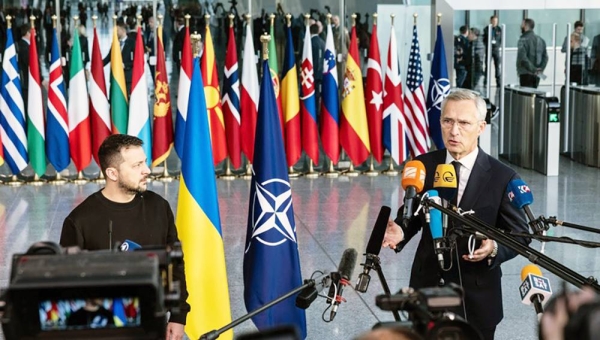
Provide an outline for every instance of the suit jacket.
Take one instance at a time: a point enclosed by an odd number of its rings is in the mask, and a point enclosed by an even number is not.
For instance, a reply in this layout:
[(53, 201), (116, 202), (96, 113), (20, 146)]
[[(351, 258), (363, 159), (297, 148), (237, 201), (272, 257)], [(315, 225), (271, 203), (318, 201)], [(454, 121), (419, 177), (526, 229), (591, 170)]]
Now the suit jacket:
[[(131, 88), (132, 77), (133, 61), (136, 41), (128, 37), (127, 37), (124, 42), (123, 48), (121, 50), (125, 78), (128, 96), (129, 96)], [(112, 46), (108, 53), (103, 60), (103, 65), (107, 65), (111, 60)]]
[(22, 39), (20, 39), (16, 42), (17, 56), (17, 64), (19, 68), (21, 87), (24, 93), (28, 89), (28, 85), (29, 61), (29, 46), (31, 45)]
[(172, 59), (175, 63), (175, 65), (177, 68), (177, 72), (179, 72), (179, 68), (181, 61), (181, 57), (180, 55), (182, 51), (185, 35), (185, 28), (184, 26), (176, 32), (172, 47)]
[(321, 82), (323, 77), (323, 64), (325, 48), (325, 42), (317, 34), (311, 37), (312, 58), (314, 73), (315, 82)]
[[(405, 238), (398, 246), (401, 250), (419, 230), (423, 230), (411, 271), (410, 287), (417, 288), (438, 286), (441, 277), (447, 283), (452, 282), (461, 284), (458, 269), (460, 267), (465, 295), (464, 299), (468, 322), (481, 329), (495, 327), (503, 318), (501, 283), (502, 274), (500, 264), (514, 257), (518, 254), (498, 242), (498, 252), (490, 266), (487, 260), (474, 263), (468, 262), (456, 257), (457, 252), (453, 251), (452, 268), (447, 272), (441, 270), (434, 252), (432, 235), (429, 228), (421, 228), (425, 225), (424, 217), (415, 218), (403, 229)], [(463, 210), (473, 210), (476, 217), (491, 226), (501, 229), (519, 232), (529, 232), (524, 212), (512, 206), (505, 192), (508, 182), (519, 177), (516, 172), (496, 159), (486, 154), (480, 149), (459, 205)], [(424, 163), (427, 173), (423, 192), (432, 188), (437, 165), (445, 163), (446, 149), (425, 154), (415, 158)], [(457, 239), (457, 247), (460, 257), (467, 252), (468, 237)], [(395, 222), (401, 225), (402, 216), (401, 208)], [(518, 239), (527, 246), (530, 240)], [(450, 259), (446, 258), (445, 267), (449, 267)], [(458, 222), (450, 221), (456, 227), (460, 226)], [(463, 314), (462, 307), (457, 313)]]

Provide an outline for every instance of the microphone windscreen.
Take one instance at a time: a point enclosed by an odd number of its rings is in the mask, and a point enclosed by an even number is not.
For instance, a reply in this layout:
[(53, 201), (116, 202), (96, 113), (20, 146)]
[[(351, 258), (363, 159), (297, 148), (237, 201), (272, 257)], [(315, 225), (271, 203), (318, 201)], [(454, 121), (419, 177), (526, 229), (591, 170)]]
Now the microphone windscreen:
[(348, 279), (352, 277), (353, 271), (356, 264), (357, 256), (357, 251), (353, 248), (347, 248), (344, 252), (339, 265), (338, 270), (342, 278)]
[(530, 189), (526, 183), (521, 179), (514, 179), (507, 185), (506, 193), (512, 205), (520, 209), (521, 209), (525, 206), (531, 205), (533, 202), (533, 196)]
[[(430, 208), (430, 229), (433, 239), (443, 238), (442, 215), (440, 210), (434, 208)], [(435, 190), (430, 190), (426, 192), (431, 200), (438, 196), (438, 192)]]
[(529, 265), (524, 266), (521, 271), (521, 281), (525, 280), (525, 279), (529, 274), (533, 274), (539, 276), (543, 276), (541, 271), (539, 267), (537, 265), (531, 264), (527, 264)]
[(391, 208), (387, 206), (382, 206), (376, 221), (368, 243), (367, 245), (366, 252), (368, 254), (378, 255), (380, 251), (382, 246), (383, 240), (391, 212)]
[(403, 170), (402, 174), (401, 185), (404, 190), (411, 186), (416, 188), (416, 193), (420, 193), (423, 189), (425, 182), (426, 173), (424, 164), (420, 161), (416, 160), (412, 160), (407, 162)]
[(458, 185), (457, 181), (455, 167), (451, 164), (439, 164), (436, 169), (433, 186), (434, 189), (438, 190), (440, 198), (450, 201), (455, 197), (458, 191)]

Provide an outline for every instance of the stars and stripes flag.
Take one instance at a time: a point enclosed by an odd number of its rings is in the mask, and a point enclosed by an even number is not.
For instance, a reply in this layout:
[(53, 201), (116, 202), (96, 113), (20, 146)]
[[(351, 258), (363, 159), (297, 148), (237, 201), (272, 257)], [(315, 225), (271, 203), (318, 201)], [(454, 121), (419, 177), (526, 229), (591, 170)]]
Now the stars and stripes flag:
[(53, 166), (58, 173), (67, 168), (70, 162), (68, 124), (68, 117), (66, 101), (66, 94), (64, 80), (62, 70), (61, 58), (59, 54), (57, 34), (56, 28), (53, 28), (52, 43), (50, 62), (50, 67), (48, 97), (48, 101), (46, 135), (46, 153), (49, 161)]
[(241, 103), (240, 107), (241, 113), (241, 148), (251, 164), (253, 161), (254, 150), (259, 94), (258, 78), (256, 66), (256, 59), (251, 28), (251, 21), (249, 20), (246, 25), (246, 33), (243, 56), (243, 64), (241, 84)]
[(324, 151), (333, 163), (337, 164), (340, 153), (339, 130), (339, 107), (338, 86), (336, 57), (336, 53), (332, 28), (328, 22), (326, 43), (324, 57), (323, 77), (321, 94), (322, 98), (321, 103), (321, 138)]
[(312, 47), (310, 30), (307, 22), (302, 56), (301, 71), (300, 75), (301, 79), (301, 115), (302, 147), (308, 157), (312, 160), (314, 164), (318, 164), (319, 157), (318, 134), (317, 116), (315, 92), (314, 73), (312, 55)]
[[(89, 114), (89, 106), (87, 84), (79, 39), (73, 39), (73, 44), (70, 63), (70, 79), (68, 93), (68, 109), (69, 137), (70, 153), (77, 171), (81, 171), (91, 163), (91, 136)], [(75, 26), (73, 36), (78, 37), (79, 28)]]
[(45, 137), (45, 118), (43, 105), (40, 70), (36, 42), (36, 31), (32, 26), (30, 38), (29, 61), (30, 65), (28, 75), (29, 79), (28, 96), (28, 111), (27, 130), (28, 154), (30, 162), (35, 174), (40, 177), (45, 174), (46, 168)]
[(237, 51), (232, 19), (229, 29), (227, 52), (225, 58), (225, 62), (223, 86), (223, 94), (222, 103), (227, 142), (227, 149), (232, 166), (236, 169), (241, 167), (241, 151), (240, 128), (241, 123), (240, 112), (240, 85), (238, 68)]
[(192, 57), (190, 36), (188, 23), (186, 23), (183, 45), (181, 55), (181, 61), (179, 77), (177, 103), (177, 111), (175, 125), (174, 145), (176, 152), (180, 159), (183, 157), (183, 149), (185, 130), (185, 126), (187, 115), (190, 94), (190, 90), (192, 71)]
[(383, 155), (382, 122), (383, 116), (383, 92), (382, 71), (379, 45), (377, 35), (377, 24), (374, 20), (372, 31), (370, 45), (368, 55), (366, 83), (366, 105), (369, 134), (369, 138), (372, 156), (378, 163), (382, 163)]
[(408, 151), (405, 132), (406, 123), (404, 117), (404, 104), (402, 98), (402, 90), (401, 73), (399, 65), (397, 43), (395, 32), (392, 26), (388, 51), (387, 64), (385, 76), (385, 88), (383, 102), (384, 111), (383, 114), (383, 142), (393, 160), (399, 165), (406, 160)]
[(90, 105), (90, 113), (92, 154), (97, 164), (99, 164), (98, 151), (101, 144), (111, 133), (111, 122), (109, 104), (107, 95), (106, 84), (103, 67), (103, 62), (98, 39), (98, 34), (95, 26), (94, 28), (94, 34), (91, 61), (91, 77), (89, 83)]
[(407, 127), (406, 131), (410, 146), (412, 156), (415, 157), (428, 151), (429, 147), (428, 125), (427, 121), (426, 112), (422, 70), (420, 51), (417, 30), (417, 26), (414, 24), (407, 74), (407, 78), (406, 85), (408, 90), (404, 97), (405, 107), (405, 115), (407, 123)]
[(431, 75), (427, 99), (427, 105), (429, 128), (429, 132), (434, 143), (437, 149), (441, 149), (445, 148), (442, 137), (440, 120), (441, 114), (441, 103), (448, 95), (450, 90), (451, 84), (448, 77), (448, 73), (446, 61), (445, 50), (441, 26), (437, 24), (437, 34), (433, 58), (431, 66)]
[(291, 31), (291, 23), (289, 20), (286, 29), (286, 40), (284, 60), (281, 85), (282, 101), (285, 126), (285, 146), (287, 163), (288, 167), (292, 167), (299, 159), (301, 155), (301, 135), (300, 131), (301, 127), (300, 115), (298, 82), (295, 58), (294, 53), (294, 44)]
[(17, 61), (17, 57), (15, 45), (13, 39), (12, 29), (9, 24), (6, 34), (6, 46), (2, 61), (0, 97), (0, 139), (2, 143), (4, 158), (8, 164), (12, 173), (16, 175), (24, 169), (28, 163), (26, 128), (26, 122), (20, 77)]

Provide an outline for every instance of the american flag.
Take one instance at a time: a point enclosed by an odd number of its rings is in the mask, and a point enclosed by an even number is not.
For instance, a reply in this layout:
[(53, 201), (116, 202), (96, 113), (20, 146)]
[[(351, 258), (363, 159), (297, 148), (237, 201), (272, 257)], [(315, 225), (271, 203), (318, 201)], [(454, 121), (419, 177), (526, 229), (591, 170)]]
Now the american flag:
[(407, 136), (409, 140), (412, 156), (415, 157), (428, 151), (429, 147), (428, 125), (426, 113), (425, 98), (424, 94), (420, 52), (416, 24), (413, 28), (413, 33), (407, 73), (407, 79), (406, 83), (408, 90), (404, 97), (405, 107), (405, 115), (407, 123)]

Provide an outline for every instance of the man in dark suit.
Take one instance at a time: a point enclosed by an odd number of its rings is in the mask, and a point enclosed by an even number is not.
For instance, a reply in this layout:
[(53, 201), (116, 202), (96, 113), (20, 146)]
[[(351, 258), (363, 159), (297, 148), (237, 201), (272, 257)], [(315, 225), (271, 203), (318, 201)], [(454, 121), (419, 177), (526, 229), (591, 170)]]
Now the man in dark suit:
[(325, 47), (325, 43), (319, 35), (319, 25), (315, 23), (315, 24), (310, 25), (311, 43), (312, 54), (312, 58), (314, 74), (315, 96), (315, 101), (318, 113), (320, 106), (320, 97), (321, 87), (323, 75), (323, 64)]
[(172, 59), (174, 63), (174, 73), (178, 75), (180, 70), (181, 62), (181, 55), (183, 47), (183, 44), (185, 36), (185, 19), (182, 17), (178, 17), (176, 20), (176, 25), (177, 25), (175, 37), (173, 41), (172, 50)]
[(469, 45), (468, 34), (468, 26), (461, 26), (459, 35), (455, 37), (454, 42), (454, 65), (456, 76), (456, 87), (460, 88), (464, 87), (464, 84), (467, 77), (467, 70), (466, 66), (467, 60), (467, 50)]
[[(485, 130), (486, 105), (481, 97), (471, 91), (459, 90), (450, 94), (442, 104), (441, 124), (444, 143), (447, 149), (434, 151), (417, 157), (426, 167), (426, 175), (424, 191), (432, 189), (437, 165), (457, 162), (458, 193), (454, 204), (464, 210), (473, 210), (475, 216), (489, 225), (502, 230), (518, 232), (529, 232), (523, 211), (514, 208), (505, 193), (506, 187), (511, 180), (518, 178), (518, 173), (482, 151), (477, 145), (478, 136)], [(412, 219), (407, 225), (402, 227), (402, 208), (396, 220), (389, 222), (382, 246), (400, 251), (422, 227), (422, 234), (413, 264), (411, 273), (410, 286), (416, 289), (454, 283), (461, 285), (464, 289), (464, 310), (456, 310), (461, 314), (466, 314), (467, 321), (481, 332), (485, 339), (493, 339), (496, 327), (503, 317), (500, 264), (518, 255), (514, 251), (491, 239), (484, 240), (470, 253), (468, 245), (468, 237), (458, 237), (456, 251), (452, 251), (445, 261), (446, 267), (453, 264), (448, 271), (441, 270), (433, 246), (432, 235), (422, 216)], [(449, 220), (448, 233), (460, 227), (460, 222)], [(530, 242), (524, 239), (518, 240), (525, 245)]]
[[(120, 45), (123, 64), (126, 86), (127, 92), (128, 98), (131, 90), (132, 75), (133, 63), (133, 58), (135, 47), (135, 40), (128, 37), (127, 32), (127, 27), (124, 21), (121, 19), (117, 21), (117, 36), (119, 40)], [(103, 60), (103, 64), (107, 65), (111, 60), (112, 47), (107, 56)]]

